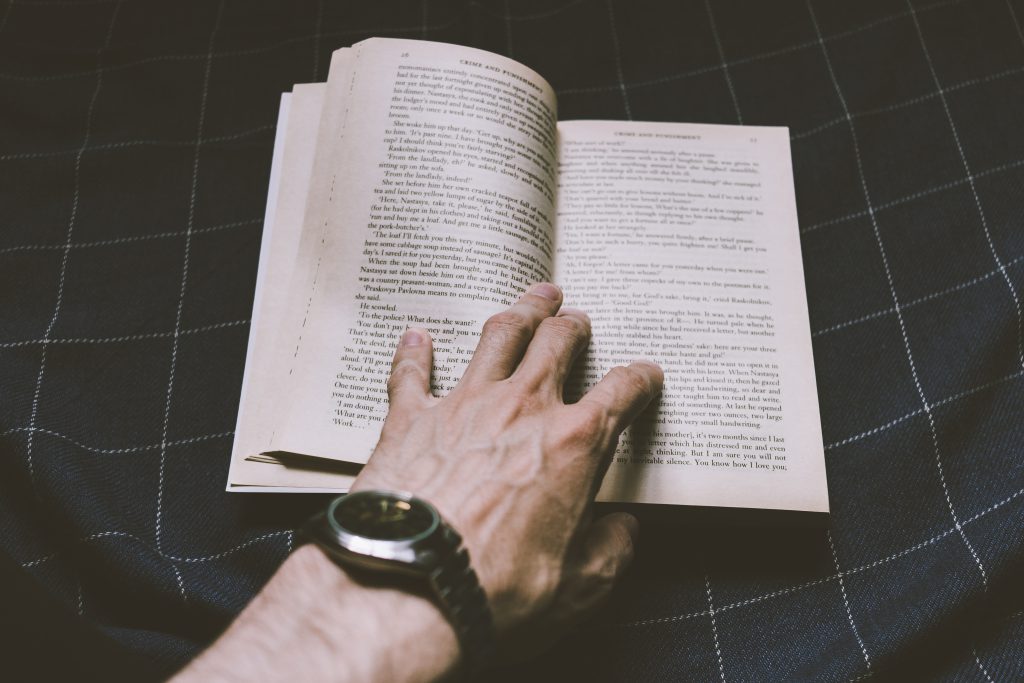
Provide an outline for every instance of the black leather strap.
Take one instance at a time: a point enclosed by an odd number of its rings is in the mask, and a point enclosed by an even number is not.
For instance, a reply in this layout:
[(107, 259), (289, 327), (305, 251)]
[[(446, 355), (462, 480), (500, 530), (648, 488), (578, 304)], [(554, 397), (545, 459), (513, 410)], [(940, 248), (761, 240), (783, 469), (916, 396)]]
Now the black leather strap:
[(470, 562), (468, 550), (461, 546), (461, 537), (450, 527), (445, 526), (443, 542), (449, 546), (446, 552), (441, 552), (442, 562), (430, 572), (429, 579), (455, 630), (461, 646), (467, 674), (471, 677), (486, 668), (494, 657), (496, 646), (496, 634), (492, 616), (486, 595)]

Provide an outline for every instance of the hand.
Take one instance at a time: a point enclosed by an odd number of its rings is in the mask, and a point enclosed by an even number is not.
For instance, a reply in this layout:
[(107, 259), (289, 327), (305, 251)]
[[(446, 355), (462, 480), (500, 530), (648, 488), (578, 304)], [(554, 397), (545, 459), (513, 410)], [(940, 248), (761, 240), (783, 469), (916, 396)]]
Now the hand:
[[(444, 400), (430, 396), (432, 349), (428, 332), (410, 329), (396, 352), (389, 384), (390, 408), (378, 447), (352, 487), (407, 490), (433, 503), (462, 536), (489, 599), (505, 656), (519, 656), (551, 642), (556, 634), (582, 618), (606, 596), (632, 558), (638, 522), (627, 514), (611, 514), (591, 522), (591, 503), (621, 432), (660, 393), (663, 377), (658, 366), (641, 361), (612, 371), (576, 404), (565, 405), (561, 394), (571, 367), (590, 339), (589, 319), (581, 311), (559, 310), (563, 296), (556, 286), (543, 283), (532, 288), (514, 307), (488, 320), (471, 363), (457, 387)], [(361, 582), (335, 566), (317, 547), (307, 544), (298, 548), (217, 642), (175, 677), (175, 683), (266, 680), (339, 681), (431, 681), (455, 672), (459, 653), (454, 631), (430, 596), (380, 584)]]
[(549, 643), (554, 635), (580, 620), (605, 597), (632, 559), (638, 525), (630, 514), (611, 514), (591, 522), (591, 503), (621, 433), (660, 392), (664, 375), (654, 363), (640, 362), (614, 369), (574, 405), (563, 403), (563, 388), (574, 362), (590, 341), (590, 321), (583, 312), (560, 308), (563, 294), (552, 284), (536, 284), (514, 307), (487, 320), (474, 357), (458, 385), (443, 400), (431, 396), (432, 344), (425, 330), (408, 329), (395, 354), (389, 386), (390, 409), (377, 449), (351, 489), (405, 489), (434, 504), (449, 523), (460, 532), (490, 602), (505, 655), (515, 656)]

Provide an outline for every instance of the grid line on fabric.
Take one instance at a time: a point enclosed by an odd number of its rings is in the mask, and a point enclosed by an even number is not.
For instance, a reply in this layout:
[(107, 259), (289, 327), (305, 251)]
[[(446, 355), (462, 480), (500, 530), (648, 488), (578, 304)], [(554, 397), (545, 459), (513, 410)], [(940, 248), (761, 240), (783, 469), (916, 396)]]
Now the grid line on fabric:
[[(948, 182), (879, 204), (873, 208), (876, 214), (888, 209), (938, 193), (961, 186), (969, 182), (968, 178)], [(131, 241), (183, 236), (188, 232), (183, 230), (144, 235), (128, 236), (118, 238), (80, 243), (72, 243), (71, 248), (79, 248), (118, 244)], [(824, 221), (802, 228), (801, 233), (805, 234), (821, 228), (868, 216), (866, 209)], [(971, 174), (970, 179), (978, 179), (1022, 167), (1024, 163), (1024, 159), (1006, 163)], [(261, 224), (263, 218), (255, 218), (247, 220), (231, 222), (209, 227), (193, 229), (193, 234), (249, 225)], [(18, 245), (0, 248), (0, 254), (18, 251), (53, 249), (58, 250), (63, 249), (65, 245), (55, 244), (33, 244), (29, 245)], [(1002, 265), (1008, 266), (1020, 261), (1019, 256)], [(850, 321), (837, 327), (844, 327), (854, 321)], [(816, 334), (820, 334), (832, 330), (823, 330)], [(903, 304), (903, 308), (913, 304)], [(885, 314), (879, 311), (878, 315)], [(1001, 272), (998, 268), (995, 272)]]
[[(903, 310), (928, 302), (971, 287), (992, 278), (1001, 273), (1000, 269), (995, 269), (962, 282), (913, 299), (902, 304)], [(823, 328), (812, 333), (812, 337), (819, 337), (851, 326), (896, 312), (892, 306), (881, 310)], [(1003, 264), (1008, 268), (1024, 260), (1024, 255), (1020, 255)]]
[(855, 622), (849, 600), (847, 594), (842, 570), (840, 566), (831, 531), (830, 530), (826, 533), (835, 569), (839, 587), (851, 630), (861, 650), (868, 674), (872, 674), (872, 667), (871, 660), (864, 642), (860, 634)]
[(989, 683), (996, 683), (981, 661), (977, 651), (976, 646), (972, 643), (971, 649), (975, 662), (978, 668), (988, 682)]
[(724, 50), (716, 23), (711, 5), (710, 0), (704, 0), (704, 4), (716, 48), (721, 62), (720, 66), (730, 95), (735, 112), (738, 124), (743, 125), (743, 119), (734, 85), (732, 79)]
[[(118, 343), (142, 340), (173, 337), (176, 332), (172, 331), (144, 333), (97, 338), (76, 338), (36, 339), (2, 343), (0, 348), (13, 348), (34, 345), (61, 344), (95, 344)], [(192, 328), (187, 328), (180, 331), (179, 335), (189, 335), (249, 324), (251, 319), (244, 319), (210, 324)]]
[(867, 185), (860, 149), (860, 144), (854, 123), (850, 117), (846, 99), (839, 84), (825, 43), (821, 39), (820, 28), (810, 0), (805, 1), (820, 42), (822, 53), (838, 98), (847, 117), (861, 187), (882, 261), (889, 290), (892, 300), (913, 381), (928, 421), (939, 478), (950, 514), (963, 542), (973, 558), (979, 570), (983, 584), (987, 589), (988, 579), (984, 565), (963, 529), (951, 499), (943, 467), (934, 417), (920, 381), (911, 349), (905, 322), (895, 288), (892, 272), (882, 239)]
[[(945, 86), (933, 92), (927, 93), (881, 107), (871, 108), (856, 112), (851, 112), (851, 117), (857, 119), (894, 111), (940, 97), (944, 94), (1024, 73), (1024, 66), (1005, 69), (988, 75), (972, 78)], [(87, 151), (121, 148), (142, 145), (194, 146), (195, 141), (173, 141), (140, 140), (104, 144), (90, 147)], [(804, 130), (791, 133), (790, 137), (791, 141), (806, 139), (846, 121), (845, 116), (834, 118)], [(70, 149), (31, 153), (14, 153), (0, 156), (0, 161), (11, 160), (18, 160), (75, 154), (78, 149)], [(276, 123), (263, 125), (233, 134), (205, 138), (203, 143), (230, 141), (276, 128)], [(810, 230), (835, 221), (845, 220), (847, 217), (839, 217), (808, 228)], [(708, 70), (723, 69), (729, 71), (728, 63), (724, 63)], [(985, 171), (968, 176), (975, 178), (981, 177)], [(559, 94), (564, 94), (566, 90), (560, 90)], [(856, 216), (866, 215), (859, 212)]]
[(1024, 316), (1016, 289), (996, 248), (992, 238), (986, 214), (982, 206), (973, 175), (964, 150), (959, 134), (928, 48), (912, 3), (907, 0), (911, 18), (914, 24), (921, 48), (926, 60), (955, 143), (983, 230), (985, 238), (992, 256), (1009, 290), (1017, 315), (1017, 340), (1018, 358), (1022, 369), (1024, 369)]
[[(125, 453), (156, 449), (161, 447), (161, 443), (117, 448), (98, 448), (81, 443), (66, 435), (49, 429), (37, 427), (19, 427), (6, 430), (0, 436), (4, 436), (15, 433), (33, 431), (37, 433), (43, 433), (60, 438), (89, 451), (100, 453)], [(923, 407), (876, 427), (839, 441), (826, 445), (826, 450), (832, 450), (839, 447), (882, 432), (924, 412)], [(933, 407), (941, 406), (1020, 377), (1024, 374), (1024, 370), (961, 392), (933, 403)], [(218, 433), (180, 439), (168, 442), (169, 447), (233, 435), (233, 430)]]
[[(894, 111), (940, 97), (947, 93), (1024, 73), (1024, 67), (1014, 67), (981, 77), (977, 77), (943, 87), (937, 91), (920, 95), (885, 106), (851, 113), (851, 117), (856, 119)], [(131, 140), (92, 146), (85, 151), (95, 151), (120, 149), (138, 146), (179, 146), (190, 147), (195, 145), (195, 140)], [(275, 129), (277, 123), (269, 123), (231, 134), (204, 138), (204, 144), (233, 141)], [(77, 148), (29, 153), (17, 153), (0, 155), (0, 161), (25, 160), (77, 154)], [(797, 131), (790, 134), (791, 141), (806, 139), (846, 121), (845, 117), (837, 117), (802, 131)], [(804, 229), (805, 232), (848, 219), (847, 215), (822, 222)], [(952, 187), (980, 177), (996, 169), (990, 169), (979, 173), (970, 174), (963, 180), (948, 185)], [(728, 74), (728, 66), (724, 63), (718, 67), (725, 71), (728, 85), (738, 112), (738, 105), (735, 100), (735, 92)], [(1001, 170), (1010, 167), (1005, 164), (996, 168)], [(852, 217), (867, 215), (862, 212), (850, 216)]]
[[(71, 245), (71, 249), (91, 248), (103, 246), (111, 246), (133, 242), (182, 237), (186, 234), (186, 230), (178, 230), (118, 237), (109, 239), (75, 243)], [(216, 232), (235, 228), (262, 225), (263, 218), (229, 222), (203, 228), (197, 228), (192, 231), (192, 235)], [(62, 245), (38, 244), (20, 245), (0, 249), (0, 254), (21, 251), (57, 250), (63, 249)]]
[[(969, 182), (968, 178), (962, 178), (912, 193), (874, 206), (874, 210), (876, 214), (888, 209), (938, 193), (961, 186)], [(143, 235), (132, 236), (80, 243), (72, 243), (71, 248), (91, 247), (118, 244), (130, 241), (182, 236), (186, 235), (186, 230), (182, 230)], [(810, 225), (801, 229), (801, 233), (805, 234), (826, 227), (868, 216), (867, 210), (862, 210)], [(977, 179), (1024, 167), (1024, 159), (1002, 164), (973, 174), (969, 178)], [(262, 217), (247, 220), (230, 222), (211, 227), (194, 229), (193, 234), (262, 223)], [(62, 244), (32, 244), (30, 245), (18, 245), (0, 248), (0, 254), (17, 251), (55, 249), (64, 249)], [(1018, 261), (1020, 256), (1003, 265), (1007, 266)], [(187, 143), (172, 143), (194, 145), (195, 141)], [(1024, 72), (1022, 67), (1018, 72)]]
[[(943, 183), (927, 189), (918, 191), (902, 197), (879, 204), (874, 207), (874, 213), (877, 214), (891, 208), (954, 188), (962, 186), (967, 183), (969, 179), (965, 178)], [(870, 214), (864, 210), (827, 220), (801, 229), (801, 234), (805, 234), (824, 227), (865, 217)], [(1005, 163), (983, 171), (978, 172), (972, 175), (973, 180), (1015, 169), (1024, 166), (1024, 160), (1017, 160), (1012, 162)]]
[[(973, 78), (947, 86), (941, 90), (920, 95), (898, 102), (881, 107), (872, 108), (859, 112), (852, 112), (851, 117), (855, 119), (863, 118), (896, 111), (908, 107), (923, 103), (939, 97), (943, 94), (988, 83), (1024, 73), (1024, 67), (1015, 67), (984, 76)], [(839, 117), (828, 121), (808, 129), (791, 134), (791, 141), (800, 141), (808, 139), (835, 126), (845, 123), (845, 117)]]
[[(205, 69), (203, 75), (203, 92), (200, 104), (199, 122), (196, 128), (196, 146), (193, 156), (193, 176), (191, 176), (191, 191), (188, 202), (188, 221), (186, 226), (184, 252), (181, 268), (181, 286), (178, 293), (178, 305), (174, 320), (174, 336), (171, 343), (171, 367), (167, 382), (167, 395), (164, 407), (164, 423), (160, 441), (160, 466), (157, 482), (157, 515), (154, 532), (158, 552), (163, 552), (164, 477), (167, 467), (167, 433), (171, 417), (171, 401), (174, 395), (174, 376), (177, 369), (178, 349), (178, 341), (181, 335), (181, 314), (184, 307), (185, 291), (188, 281), (188, 267), (196, 215), (196, 199), (199, 177), (199, 159), (203, 144), (203, 125), (206, 119), (207, 96), (210, 90), (210, 72), (213, 66), (213, 46), (224, 12), (224, 0), (220, 0), (217, 6), (217, 12), (210, 35), (210, 40)], [(178, 581), (182, 601), (187, 602), (188, 598), (181, 573), (176, 564), (171, 564), (175, 577)]]
[[(197, 139), (193, 154), (192, 176), (182, 270), (171, 353), (169, 377), (167, 386), (162, 429), (157, 492), (155, 527), (155, 538), (157, 549), (162, 552), (162, 521), (168, 433), (179, 346), (182, 317), (189, 273), (192, 233), (194, 225), (200, 157), (209, 90), (210, 76), (213, 63), (213, 50), (214, 42), (224, 14), (225, 0), (220, 0), (208, 42), (208, 55), (203, 76), (201, 101), (198, 115), (197, 132)], [(187, 599), (183, 589), (182, 594), (183, 599)], [(176, 575), (180, 576), (180, 572), (175, 568)]]
[[(87, 543), (108, 538), (121, 538), (135, 541), (163, 559), (178, 563), (204, 563), (218, 560), (264, 541), (286, 535), (290, 545), (294, 530), (287, 529), (271, 532), (252, 538), (229, 549), (208, 555), (195, 557), (181, 557), (161, 552), (137, 535), (121, 531), (109, 531), (99, 532), (77, 539), (76, 543)], [(32, 568), (53, 560), (62, 554), (58, 552), (21, 563), (22, 568)]]
[[(947, 182), (878, 204), (873, 207), (876, 214), (894, 207), (970, 183), (978, 179), (1016, 169), (1024, 166), (1024, 160), (1018, 160), (969, 174), (965, 178)], [(182, 236), (188, 231), (183, 230), (81, 243), (72, 243), (72, 248), (117, 244), (129, 241)], [(143, 145), (194, 146), (196, 141), (174, 141), (136, 140), (92, 146), (85, 151), (126, 148)], [(804, 226), (800, 231), (804, 235), (826, 227), (868, 216), (865, 209)], [(945, 93), (957, 88), (981, 83), (1008, 76), (1024, 73), (1024, 67), (1019, 67), (980, 78), (969, 79), (960, 84), (944, 87)], [(205, 138), (203, 144), (230, 141), (276, 128), (276, 124), (268, 124), (233, 134)], [(60, 150), (49, 152), (2, 155), (0, 160), (15, 160), (53, 156), (77, 153), (77, 150)], [(939, 96), (938, 91), (881, 109), (850, 114), (854, 118), (896, 108)], [(34, 245), (18, 245), (0, 248), (0, 254), (27, 250), (50, 249), (64, 249), (63, 245)], [(246, 221), (238, 221), (208, 228), (193, 229), (193, 233), (262, 222), (262, 218)], [(824, 125), (829, 126), (846, 121), (844, 116)], [(798, 133), (791, 135), (791, 140), (802, 135)], [(1010, 265), (1015, 259), (1002, 265)]]
[(560, 5), (544, 10), (529, 13), (521, 15), (512, 15), (510, 11), (510, 4), (507, 0), (503, 0), (505, 5), (505, 10), (501, 16), (494, 13), (489, 12), (489, 8), (485, 3), (478, 0), (470, 0), (466, 4), (471, 7), (476, 8), (487, 14), (493, 18), (501, 18), (505, 20), (518, 22), (539, 20), (556, 16), (571, 8), (587, 2), (589, 0), (570, 0)]
[[(1008, 614), (986, 624), (985, 631), (978, 633), (974, 633), (971, 639), (971, 653), (974, 659), (974, 664), (988, 681), (995, 683), (995, 678), (991, 676), (987, 668), (981, 660), (981, 653), (977, 652), (979, 643), (983, 645), (985, 639), (992, 636), (999, 628), (1009, 624), (1024, 614), (1024, 610), (1018, 610), (1018, 611)], [(1016, 658), (1017, 651), (1015, 650), (1010, 653), (1010, 658)], [(1005, 670), (1005, 664), (999, 664), (997, 670), (1001, 669)], [(1005, 677), (1001, 677), (1000, 680), (1005, 680)]]
[[(939, 407), (1016, 379), (1024, 377), (1024, 369), (962, 391), (929, 404), (933, 408)], [(923, 407), (900, 416), (890, 421), (837, 442), (831, 443), (826, 446), (827, 451), (884, 431), (902, 422), (925, 412)]]
[[(734, 67), (811, 48), (818, 45), (818, 40), (809, 40), (783, 48), (779, 48), (754, 55), (729, 61), (723, 64), (704, 66), (688, 71), (647, 80), (615, 85), (560, 89), (558, 95), (573, 95), (616, 91), (622, 89), (628, 90), (658, 85), (706, 74), (725, 67)], [(858, 27), (823, 37), (827, 42), (843, 38), (907, 17), (909, 12), (903, 11), (867, 23)], [(921, 7), (917, 11), (928, 11), (951, 5), (963, 3), (968, 0), (941, 0)]]
[[(102, 72), (98, 72), (97, 79), (87, 110), (85, 128), (82, 145), (75, 159), (73, 175), (73, 195), (62, 257), (58, 275), (56, 301), (53, 312), (43, 338), (48, 339), (54, 328), (60, 315), (63, 300), (66, 275), (71, 252), (70, 247), (78, 214), (80, 195), (81, 171), (81, 159), (92, 135), (93, 116), (97, 99), (102, 86)], [(36, 423), (47, 360), (47, 346), (44, 342), (31, 405), (29, 428), (34, 428)], [(37, 496), (33, 454), (34, 432), (29, 430), (26, 445), (26, 457), (30, 487)], [(120, 5), (120, 1), (115, 4), (110, 18), (104, 43), (97, 51), (96, 58), (98, 64), (102, 64), (103, 54), (110, 45)]]
[[(953, 92), (967, 88), (988, 83), (1024, 73), (1024, 67), (1013, 67), (982, 76), (972, 78), (945, 86), (939, 90), (927, 93), (884, 106), (871, 108), (858, 112), (851, 112), (851, 117), (857, 119), (895, 111), (934, 99), (945, 93)], [(808, 129), (791, 134), (791, 140), (804, 140), (837, 125), (840, 125), (846, 121), (846, 117), (838, 117)]]
[(716, 657), (721, 682), (726, 683), (723, 658), (719, 641), (717, 625), (715, 615), (716, 613), (711, 586), (709, 573), (705, 571), (704, 579), (706, 594), (708, 605), (708, 611), (713, 639), (713, 645)]
[[(948, 528), (926, 540), (917, 543), (878, 559), (843, 571), (841, 576), (845, 577), (858, 574), (892, 562), (934, 545), (946, 538), (957, 533), (958, 529), (954, 526)], [(716, 613), (735, 609), (797, 592), (832, 581), (838, 581), (840, 574), (833, 574), (792, 586), (717, 607)], [(669, 623), (708, 616), (708, 609), (681, 614), (626, 622), (614, 625), (623, 628), (642, 627)], [(962, 522), (963, 526), (969, 525), (1000, 509), (1024, 495), (1024, 487), (990, 505)]]
[[(100, 453), (126, 453), (160, 448), (160, 443), (111, 449), (99, 448), (83, 444), (64, 434), (45, 428), (16, 427), (0, 432), (0, 436), (33, 430), (38, 433), (45, 433), (68, 441), (87, 450)], [(923, 413), (923, 407), (872, 429), (825, 446), (827, 451), (882, 432), (900, 423)], [(932, 403), (932, 407), (938, 407), (972, 395), (1012, 380), (1024, 376), (1023, 370), (966, 390)], [(234, 431), (225, 431), (211, 434), (168, 441), (168, 446), (174, 446), (233, 435)], [(159, 333), (163, 336), (171, 336), (171, 333)], [(190, 332), (184, 330), (183, 335)]]
[[(99, 454), (125, 454), (160, 449), (162, 444), (158, 443), (136, 446), (113, 448), (101, 448), (87, 445), (65, 434), (50, 429), (38, 427), (22, 427), (18, 428), (12, 428), (0, 433), (0, 437), (12, 434), (32, 431), (36, 433), (41, 433), (61, 439), (78, 447)], [(232, 437), (234, 434), (234, 430), (179, 439), (167, 442), (167, 446), (180, 446), (214, 439)]]
[[(263, 53), (298, 44), (315, 41), (317, 35), (312, 33), (308, 35), (282, 40), (268, 45), (217, 52), (212, 55), (214, 59), (249, 56)], [(411, 27), (385, 27), (327, 32), (320, 33), (321, 40), (327, 38), (342, 38), (355, 35), (384, 35), (421, 32), (423, 27), (418, 24)], [(120, 64), (102, 67), (102, 71), (112, 71), (126, 69), (142, 65), (165, 61), (203, 61), (208, 56), (204, 53), (197, 54), (158, 55)], [(0, 72), (0, 80), (10, 80), (28, 82), (42, 82), (87, 77), (96, 73), (97, 69), (60, 74), (30, 76)], [(430, 31), (438, 31), (457, 25), (459, 18), (450, 21), (430, 26)], [(961, 2), (965, 0), (955, 0)]]
[(1005, 3), (1010, 14), (1015, 29), (1022, 46), (1024, 46), (1024, 32), (1022, 29), (1016, 13), (1010, 0), (1006, 0)]
[[(86, 149), (87, 152), (103, 151), (142, 146), (191, 147), (196, 144), (196, 140), (186, 141), (156, 140), (129, 140), (92, 146)], [(276, 129), (276, 122), (251, 128), (234, 134), (213, 137), (203, 140), (204, 144), (210, 143), (234, 141)], [(18, 153), (6, 155), (0, 155), (0, 161), (23, 160), (53, 157), (77, 154), (78, 150), (55, 150), (46, 152), (30, 153)]]
[[(24, 0), (17, 0), (19, 4), (30, 7), (61, 6), (72, 6), (108, 4), (120, 2), (124, 2), (126, 0), (32, 0), (27, 2)], [(10, 4), (14, 5), (14, 0)]]
[[(1024, 165), (1024, 160), (1017, 160), (974, 173), (969, 173), (965, 178), (947, 182), (878, 204), (874, 208), (876, 213), (950, 189), (969, 184), (980, 178), (1018, 168)], [(1018, 74), (1024, 73), (1024, 67), (1016, 67), (982, 77), (974, 78), (942, 88), (938, 91), (909, 99), (886, 107), (850, 113), (852, 119), (890, 111), (941, 96), (943, 92), (947, 92)], [(87, 151), (126, 148), (142, 145), (194, 146), (196, 141), (172, 141), (139, 140), (112, 143), (90, 147)], [(801, 228), (801, 233), (805, 234), (830, 226), (868, 216), (866, 209), (815, 223)], [(232, 134), (203, 139), (203, 144), (231, 141), (273, 129), (277, 124), (267, 124)], [(72, 154), (77, 150), (59, 150), (50, 152), (30, 153), (19, 153), (0, 156), (0, 160), (15, 160)], [(791, 134), (791, 139), (802, 139), (811, 134), (846, 121), (846, 117), (839, 117), (809, 130)], [(19, 245), (0, 249), (0, 254), (13, 251), (52, 248), (63, 248), (58, 245)], [(100, 244), (116, 244), (123, 240), (110, 240), (98, 242), (86, 243), (90, 246)], [(167, 236), (185, 235), (185, 230), (178, 233), (160, 233)], [(125, 239), (151, 239), (148, 235)], [(73, 243), (73, 248), (80, 246)]]

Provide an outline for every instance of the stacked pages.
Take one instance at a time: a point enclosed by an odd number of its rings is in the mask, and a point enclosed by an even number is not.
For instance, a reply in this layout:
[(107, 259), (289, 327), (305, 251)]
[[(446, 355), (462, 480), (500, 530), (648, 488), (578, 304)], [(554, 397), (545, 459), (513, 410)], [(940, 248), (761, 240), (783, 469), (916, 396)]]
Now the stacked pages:
[(593, 321), (593, 341), (566, 396), (576, 398), (612, 367), (641, 357), (658, 361), (667, 373), (663, 398), (623, 436), (598, 496), (601, 501), (828, 512), (827, 491), (788, 140), (786, 128), (608, 121), (558, 121), (556, 94), (539, 74), (507, 58), (470, 48), (420, 41), (372, 39), (334, 53), (327, 84), (301, 84), (282, 97), (246, 366), (228, 484), (229, 491), (344, 491), (371, 454), (387, 411), (386, 381), (393, 350), (406, 326), (427, 327), (435, 338), (434, 392), (442, 396), (454, 386), (471, 355), (484, 320), (512, 304), (532, 282), (553, 281), (564, 287), (566, 304), (588, 311)]

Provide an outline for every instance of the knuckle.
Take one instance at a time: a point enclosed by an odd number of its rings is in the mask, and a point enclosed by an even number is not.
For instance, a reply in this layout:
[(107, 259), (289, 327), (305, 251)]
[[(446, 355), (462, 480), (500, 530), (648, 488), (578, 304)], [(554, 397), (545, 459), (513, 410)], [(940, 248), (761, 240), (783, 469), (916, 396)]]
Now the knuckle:
[(632, 394), (639, 395), (648, 395), (651, 391), (651, 387), (650, 382), (646, 375), (632, 367), (624, 366), (620, 366), (615, 368), (611, 371), (617, 384), (621, 385)]
[(496, 337), (500, 339), (520, 340), (528, 335), (530, 331), (529, 323), (523, 315), (511, 309), (494, 315), (487, 319), (483, 327), (483, 334), (490, 337)]
[(389, 394), (393, 394), (397, 391), (409, 381), (422, 379), (423, 372), (419, 366), (410, 360), (406, 360), (396, 363), (391, 372), (387, 384), (387, 389)]
[(548, 331), (559, 337), (572, 339), (584, 336), (586, 332), (582, 322), (572, 316), (558, 316), (546, 318), (541, 325)]
[(617, 582), (634, 557), (635, 549), (633, 540), (628, 531), (618, 525), (610, 525), (607, 531), (612, 537), (603, 551), (594, 555), (585, 568), (583, 573), (590, 582), (595, 583), (604, 588), (609, 588)]
[(589, 444), (596, 443), (606, 433), (609, 419), (608, 412), (603, 408), (591, 405), (577, 405), (574, 419), (570, 422), (569, 433), (571, 439), (577, 442), (583, 442)]
[[(590, 568), (590, 579), (603, 587), (610, 587), (616, 583), (620, 575), (625, 555), (619, 557), (611, 555), (607, 556)], [(629, 552), (631, 557), (632, 550), (622, 552)]]

